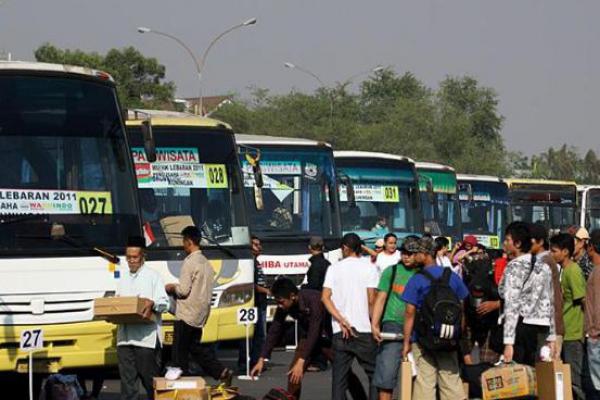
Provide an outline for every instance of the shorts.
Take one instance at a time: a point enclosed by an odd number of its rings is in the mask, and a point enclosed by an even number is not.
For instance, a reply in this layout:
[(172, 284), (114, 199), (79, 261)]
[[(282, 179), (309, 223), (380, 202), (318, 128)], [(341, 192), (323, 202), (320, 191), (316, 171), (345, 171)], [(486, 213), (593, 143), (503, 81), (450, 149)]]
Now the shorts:
[[(373, 379), (373, 385), (380, 389), (393, 390), (397, 386), (399, 371), (402, 359), (403, 340), (397, 341), (384, 341), (379, 345), (376, 358), (376, 364)], [(403, 333), (403, 326), (397, 323), (389, 322), (384, 322), (382, 328), (382, 332)]]

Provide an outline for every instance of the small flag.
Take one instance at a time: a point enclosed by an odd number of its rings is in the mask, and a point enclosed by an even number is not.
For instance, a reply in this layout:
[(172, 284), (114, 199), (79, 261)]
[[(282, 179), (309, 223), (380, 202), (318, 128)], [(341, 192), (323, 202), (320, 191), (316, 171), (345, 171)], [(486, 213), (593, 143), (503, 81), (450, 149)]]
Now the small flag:
[(150, 246), (156, 240), (149, 222), (145, 222), (143, 226), (144, 235), (146, 246)]

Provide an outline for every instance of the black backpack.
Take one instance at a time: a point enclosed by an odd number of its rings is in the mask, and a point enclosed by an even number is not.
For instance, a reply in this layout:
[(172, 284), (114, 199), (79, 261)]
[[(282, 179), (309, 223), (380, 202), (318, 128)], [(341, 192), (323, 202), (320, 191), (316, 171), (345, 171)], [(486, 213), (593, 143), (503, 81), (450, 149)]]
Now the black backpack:
[(422, 274), (432, 283), (429, 291), (425, 296), (422, 306), (417, 312), (416, 330), (418, 337), (418, 343), (427, 350), (434, 351), (449, 351), (457, 349), (461, 332), (462, 306), (458, 297), (452, 289), (449, 284), (452, 272), (450, 268), (445, 268), (440, 279), (436, 279), (425, 269), (418, 272)]

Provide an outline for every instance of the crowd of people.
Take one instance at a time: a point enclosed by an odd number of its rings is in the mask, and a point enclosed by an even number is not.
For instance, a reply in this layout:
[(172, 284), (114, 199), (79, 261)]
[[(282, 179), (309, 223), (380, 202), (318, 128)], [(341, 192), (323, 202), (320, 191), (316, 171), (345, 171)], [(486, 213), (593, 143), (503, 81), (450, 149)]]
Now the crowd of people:
[[(309, 247), (312, 253), (306, 284), (298, 288), (288, 278), (280, 277), (268, 289), (279, 306), (259, 358), (252, 368), (252, 375), (260, 375), (274, 347), (282, 337), (288, 316), (298, 321), (301, 333), (295, 355), (287, 376), (289, 392), (299, 399), (303, 377), (312, 360), (320, 354), (331, 362), (332, 376), (331, 399), (346, 399), (349, 393), (353, 399), (391, 399), (399, 383), (399, 372), (402, 361), (412, 360), (417, 373), (412, 384), (412, 400), (459, 399), (481, 396), (480, 374), (500, 361), (534, 365), (539, 361), (561, 360), (571, 366), (573, 399), (600, 399), (600, 229), (588, 234), (585, 228), (575, 227), (549, 237), (546, 226), (515, 221), (506, 227), (503, 254), (494, 256), (471, 235), (453, 246), (443, 237), (433, 238), (427, 235), (405, 237), (398, 249), (398, 238), (391, 232), (376, 241), (373, 249), (365, 245), (355, 233), (346, 234), (341, 241), (342, 260), (330, 264), (323, 256), (323, 241), (312, 237)], [(369, 378), (369, 387), (365, 389), (351, 369), (355, 359)], [(463, 384), (469, 382), (469, 393), (464, 393)]]

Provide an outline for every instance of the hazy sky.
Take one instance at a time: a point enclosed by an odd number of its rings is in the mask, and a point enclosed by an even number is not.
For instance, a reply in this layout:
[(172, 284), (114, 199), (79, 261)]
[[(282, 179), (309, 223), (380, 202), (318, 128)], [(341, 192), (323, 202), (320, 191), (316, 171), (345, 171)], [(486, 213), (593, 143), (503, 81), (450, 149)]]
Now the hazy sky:
[(176, 82), (179, 96), (194, 96), (197, 92), (197, 82), (191, 60), (175, 43), (154, 35), (139, 35), (136, 26), (143, 25), (177, 35), (200, 54), (213, 37), (228, 27), (252, 17), (258, 17), (258, 25), (234, 32), (222, 40), (209, 55), (204, 75), (205, 95), (226, 93), (232, 91), (244, 93), (250, 84), (268, 88), (277, 93), (284, 93), (294, 88), (311, 92), (318, 85), (310, 77), (283, 67), (283, 61), (290, 61), (314, 71), (327, 83), (344, 80), (354, 74), (380, 64), (393, 66), (398, 73), (410, 71), (434, 88), (445, 75), (471, 74), (483, 84), (495, 88), (500, 96), (500, 110), (506, 119), (503, 133), (508, 147), (530, 154), (567, 141), (584, 149), (600, 150), (600, 139), (597, 133), (600, 81), (597, 77), (600, 65), (598, 50), (600, 1), (528, 0), (417, 0), (413, 1), (299, 0), (102, 0), (5, 0), (0, 8), (0, 49), (11, 52), (15, 59), (33, 60), (33, 50), (46, 41), (64, 48), (78, 48), (103, 52), (110, 48), (132, 45), (166, 65), (169, 79)]

